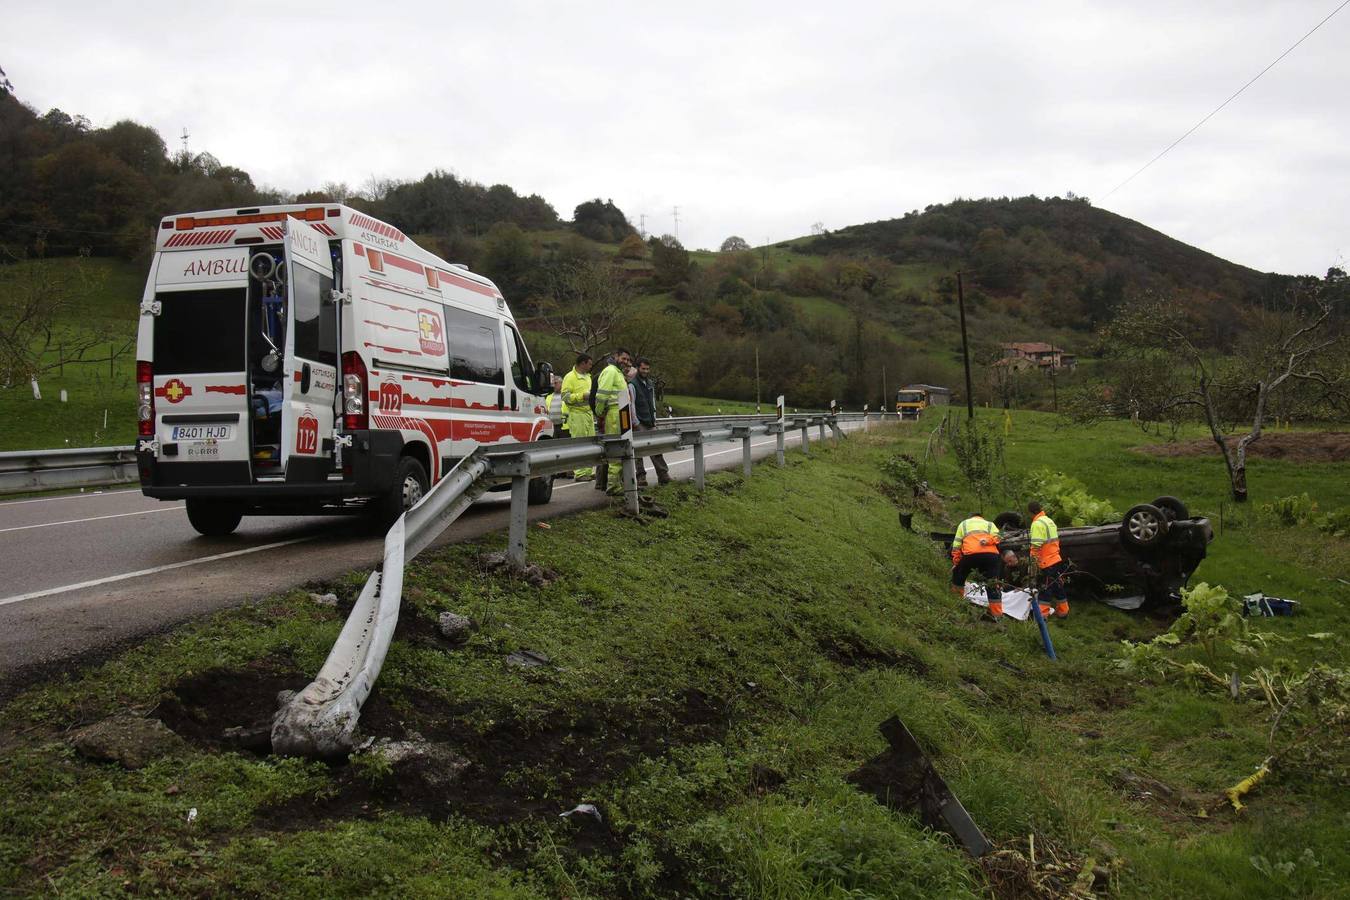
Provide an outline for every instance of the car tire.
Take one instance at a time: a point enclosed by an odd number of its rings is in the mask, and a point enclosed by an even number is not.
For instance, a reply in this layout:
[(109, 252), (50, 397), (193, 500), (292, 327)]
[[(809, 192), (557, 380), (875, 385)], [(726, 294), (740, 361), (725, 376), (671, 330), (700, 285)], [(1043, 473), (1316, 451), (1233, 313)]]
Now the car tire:
[(1014, 511), (1005, 511), (997, 515), (994, 520), (994, 524), (1001, 530), (1010, 529), (1019, 529), (1023, 527), (1023, 520), (1021, 515)]
[(1121, 540), (1127, 547), (1140, 550), (1148, 550), (1158, 547), (1166, 539), (1171, 521), (1165, 511), (1152, 504), (1140, 504), (1128, 510), (1119, 527)]
[(429, 480), (425, 469), (418, 460), (410, 456), (402, 456), (399, 461), (392, 484), (382, 497), (377, 498), (372, 508), (374, 521), (381, 528), (386, 530), (394, 524), (400, 516), (413, 507), (429, 491)]
[(207, 498), (188, 498), (186, 502), (186, 511), (191, 525), (202, 535), (213, 537), (229, 535), (235, 531), (242, 520), (243, 510), (241, 505), (232, 501)]
[(1163, 496), (1152, 501), (1152, 505), (1162, 510), (1172, 521), (1190, 518), (1188, 509), (1184, 503), (1175, 497)]
[(529, 505), (540, 505), (547, 504), (552, 498), (554, 475), (531, 478), (528, 485), (527, 498)]

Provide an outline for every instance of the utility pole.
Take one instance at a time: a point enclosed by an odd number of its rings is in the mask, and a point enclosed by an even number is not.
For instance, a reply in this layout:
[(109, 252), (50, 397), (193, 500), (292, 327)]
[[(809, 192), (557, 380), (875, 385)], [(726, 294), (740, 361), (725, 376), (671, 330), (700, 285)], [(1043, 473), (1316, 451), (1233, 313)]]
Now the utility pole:
[(973, 419), (974, 415), (973, 394), (970, 367), (962, 277), (962, 272), (956, 272), (957, 281), (962, 347), (968, 410), (968, 418)]
[(756, 412), (758, 413), (760, 409), (760, 374), (759, 353), (758, 344), (755, 347), (755, 373), (756, 395)]
[(674, 235), (678, 240), (679, 234), (679, 206), (677, 205), (673, 207), (674, 231)]
[(640, 218), (639, 235), (645, 240), (647, 236), (645, 226), (646, 213), (642, 213), (639, 217)]

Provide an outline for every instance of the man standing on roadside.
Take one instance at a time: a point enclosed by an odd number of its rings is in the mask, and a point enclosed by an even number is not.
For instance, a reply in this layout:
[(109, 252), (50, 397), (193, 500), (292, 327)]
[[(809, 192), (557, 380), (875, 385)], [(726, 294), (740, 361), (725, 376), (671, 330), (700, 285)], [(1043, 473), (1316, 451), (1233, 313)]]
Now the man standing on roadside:
[[(651, 363), (646, 357), (639, 357), (637, 361), (637, 374), (633, 382), (636, 426), (637, 431), (653, 431), (656, 426), (656, 406), (655, 387), (651, 377)], [(662, 454), (655, 454), (650, 457), (657, 476), (658, 483), (664, 485), (671, 481), (668, 466)], [(637, 482), (639, 486), (647, 486), (646, 470), (641, 457), (636, 457)]]
[[(632, 364), (631, 356), (626, 349), (620, 348), (612, 354), (612, 360), (600, 374), (595, 391), (595, 407), (596, 417), (602, 424), (605, 435), (616, 435), (620, 433), (619, 412), (620, 408), (620, 393), (628, 390), (628, 382), (624, 373)], [(623, 489), (620, 460), (611, 461), (607, 470), (605, 489), (612, 495), (622, 495)], [(597, 488), (600, 483), (597, 472)]]
[(1028, 511), (1032, 518), (1029, 533), (1030, 554), (1036, 562), (1041, 575), (1040, 594), (1055, 600), (1054, 613), (1060, 617), (1067, 617), (1070, 610), (1063, 578), (1067, 565), (1061, 554), (1057, 524), (1044, 512), (1041, 504), (1032, 500), (1028, 505)]
[[(592, 356), (582, 353), (577, 356), (575, 365), (562, 380), (560, 390), (563, 406), (563, 418), (569, 437), (587, 437), (595, 435), (595, 420), (590, 407)], [(575, 476), (576, 481), (585, 481), (595, 477), (592, 468), (576, 469)]]

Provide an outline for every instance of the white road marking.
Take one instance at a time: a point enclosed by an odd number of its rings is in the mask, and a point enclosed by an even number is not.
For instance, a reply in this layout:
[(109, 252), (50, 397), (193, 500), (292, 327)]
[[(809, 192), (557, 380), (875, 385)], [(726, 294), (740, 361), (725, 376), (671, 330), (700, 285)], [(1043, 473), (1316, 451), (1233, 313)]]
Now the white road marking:
[(131, 516), (151, 514), (183, 509), (183, 504), (166, 507), (119, 514), (114, 514), (54, 522), (4, 528), (0, 528), (0, 533), (12, 532), (16, 531), (46, 527), (75, 524)]
[(141, 570), (15, 596), (0, 598), (0, 606), (116, 582), (240, 556), (314, 540), (318, 535), (306, 536), (193, 559)]
[(125, 494), (140, 493), (139, 488), (131, 489), (92, 491), (81, 493), (64, 494), (57, 496), (0, 502), (0, 508), (12, 505), (17, 505), (41, 502), (47, 502), (76, 499), (86, 499), (91, 497), (114, 496)]

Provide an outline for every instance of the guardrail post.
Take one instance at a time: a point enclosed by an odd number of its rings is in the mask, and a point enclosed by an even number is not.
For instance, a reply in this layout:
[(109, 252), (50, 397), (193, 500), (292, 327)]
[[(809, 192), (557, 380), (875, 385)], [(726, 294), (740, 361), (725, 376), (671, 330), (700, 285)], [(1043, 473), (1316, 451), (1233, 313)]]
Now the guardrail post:
[(511, 566), (518, 569), (524, 567), (526, 560), (528, 489), (530, 478), (526, 476), (512, 476), (511, 483), (510, 516), (507, 555), (507, 559)]
[(809, 456), (809, 446), (810, 442), (809, 433), (809, 420), (802, 419), (798, 423), (801, 430), (801, 445), (804, 455)]
[(828, 422), (831, 432), (832, 440), (838, 441), (843, 438), (843, 433), (838, 422), (837, 417), (832, 416)]
[(864, 404), (863, 411), (863, 422), (862, 420), (864, 434), (870, 432), (870, 416), (868, 406)]
[(747, 480), (751, 477), (753, 464), (750, 429), (747, 427), (734, 427), (732, 430), (732, 438), (738, 438), (742, 441), (743, 457), (743, 476)]
[(822, 444), (823, 444), (826, 438), (826, 421), (824, 417), (821, 417), (818, 421), (818, 437)]
[(625, 506), (628, 512), (633, 515), (639, 514), (640, 510), (639, 492), (636, 480), (636, 461), (631, 439), (626, 441), (621, 466), (621, 472), (623, 483), (625, 502)]
[(705, 463), (703, 442), (700, 436), (695, 443), (693, 448), (694, 454), (694, 461), (695, 483), (697, 490), (703, 491), (705, 487)]

